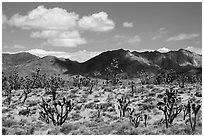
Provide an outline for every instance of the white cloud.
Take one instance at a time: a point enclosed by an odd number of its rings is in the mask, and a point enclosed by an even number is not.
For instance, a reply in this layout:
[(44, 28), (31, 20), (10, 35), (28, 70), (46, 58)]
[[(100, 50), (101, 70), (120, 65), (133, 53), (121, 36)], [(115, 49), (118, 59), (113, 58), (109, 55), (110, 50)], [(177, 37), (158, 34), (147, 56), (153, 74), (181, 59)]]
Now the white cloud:
[(168, 31), (166, 31), (166, 28), (160, 28), (160, 29), (156, 31), (154, 37), (153, 35), (152, 40), (156, 40), (163, 37), (164, 34), (168, 33)]
[(27, 52), (28, 52), (37, 56), (43, 57), (46, 56), (55, 56), (61, 58), (59, 57), (68, 58), (70, 59), (73, 60), (80, 62), (83, 62), (88, 60), (89, 59), (90, 59), (95, 56), (101, 53), (102, 52), (94, 51), (88, 51), (84, 50), (71, 53), (69, 52), (53, 51), (48, 51), (40, 49), (34, 49), (26, 51)]
[(171, 37), (166, 40), (167, 42), (172, 41), (177, 41), (184, 40), (193, 39), (200, 36), (199, 35), (199, 34), (194, 33), (192, 34), (180, 34), (176, 36)]
[(60, 30), (68, 30), (73, 29), (76, 27), (78, 18), (78, 15), (73, 12), (68, 12), (64, 9), (56, 7), (57, 8), (49, 9), (45, 8), (43, 5), (39, 6), (35, 9), (31, 11), (26, 15), (24, 16), (17, 14), (13, 15), (9, 21), (10, 25), (11, 25), (24, 28), (27, 29), (38, 29), (45, 30), (43, 29)]
[(142, 52), (146, 52), (147, 51), (152, 52), (156, 50), (146, 49), (141, 49), (139, 50), (131, 50), (133, 51)]
[(10, 47), (8, 45), (4, 45), (3, 48), (4, 49), (8, 49)]
[(73, 38), (80, 37), (80, 35), (78, 31), (65, 31), (49, 30), (46, 30), (42, 31), (36, 31), (31, 33), (31, 37), (38, 38), (62, 38), (64, 39), (69, 38)]
[(82, 17), (79, 21), (79, 28), (83, 30), (96, 31), (102, 32), (112, 30), (115, 26), (114, 22), (110, 19), (108, 18), (108, 14), (105, 12), (100, 12), (98, 13), (93, 14), (90, 16), (86, 16)]
[(9, 21), (9, 25), (19, 27), (23, 29), (27, 29), (34, 30), (31, 34), (32, 39), (33, 38), (42, 38), (46, 39), (46, 42), (42, 42), (46, 45), (68, 47), (76, 47), (79, 45), (83, 44), (87, 44), (87, 43), (86, 39), (81, 37), (82, 30), (94, 31), (98, 31), (103, 32), (108, 31), (114, 28), (115, 26), (114, 22), (110, 19), (108, 18), (108, 14), (105, 12), (101, 12), (93, 14), (90, 16), (84, 16), (80, 19), (78, 14), (77, 14), (73, 12), (69, 12), (66, 10), (58, 7), (47, 9), (49, 8), (45, 8), (42, 4), (35, 9), (34, 9), (26, 14), (28, 15), (22, 15), (16, 14), (11, 17)]
[(25, 47), (24, 46), (15, 44), (13, 47), (17, 49), (25, 49)]
[(132, 22), (123, 22), (123, 27), (125, 27), (130, 28), (134, 26)]
[(168, 48), (164, 47), (160, 48), (156, 51), (163, 53), (165, 53), (170, 51)]
[(57, 38), (55, 39), (48, 39), (47, 41), (47, 45), (49, 45), (49, 44), (53, 46), (60, 47), (77, 47), (77, 45), (86, 44), (87, 43), (85, 39), (83, 38), (79, 38), (65, 39), (61, 39)]
[(136, 35), (133, 37), (128, 39), (127, 42), (130, 43), (136, 43), (141, 42), (141, 38), (137, 35)]
[(201, 48), (197, 48), (190, 46), (189, 46), (185, 49), (195, 53), (202, 55), (202, 49)]
[(2, 24), (4, 24), (8, 23), (8, 20), (6, 15), (4, 13), (2, 16)]
[(31, 33), (31, 37), (36, 38), (43, 38), (47, 39), (47, 41), (45, 45), (50, 45), (60, 47), (76, 47), (77, 45), (86, 44), (87, 42), (83, 37), (82, 39), (79, 32), (75, 30), (76, 31), (65, 31), (49, 30), (45, 30), (43, 31), (39, 31), (33, 32)]
[(119, 39), (127, 39), (129, 37), (122, 35), (116, 35), (112, 38)]
[(112, 37), (116, 42), (115, 44), (118, 45), (127, 44), (130, 43), (128, 44), (133, 44), (138, 43), (142, 41), (140, 37), (140, 36), (137, 35), (133, 36), (120, 35), (116, 35)]

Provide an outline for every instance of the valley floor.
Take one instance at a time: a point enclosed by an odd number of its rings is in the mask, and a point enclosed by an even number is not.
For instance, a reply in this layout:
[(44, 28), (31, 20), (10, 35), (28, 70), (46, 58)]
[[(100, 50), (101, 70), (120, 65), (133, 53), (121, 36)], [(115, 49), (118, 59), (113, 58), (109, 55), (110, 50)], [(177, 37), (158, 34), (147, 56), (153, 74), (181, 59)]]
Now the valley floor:
[[(67, 96), (75, 102), (75, 107), (68, 116), (68, 118), (62, 126), (54, 126), (51, 122), (48, 124), (39, 119), (39, 104), (41, 101), (41, 96), (48, 97), (45, 93), (45, 89), (37, 89), (33, 91), (24, 104), (22, 104), (23, 97), (22, 99), (21, 97), (24, 91), (20, 90), (13, 92), (15, 94), (9, 107), (3, 104), (2, 111), (2, 134), (17, 135), (47, 135), (45, 134), (54, 135), (62, 135), (66, 134), (75, 135), (102, 135), (106, 134), (129, 135), (161, 135), (165, 134), (170, 135), (188, 135), (195, 134), (202, 135), (202, 107), (198, 114), (196, 127), (195, 131), (192, 131), (190, 125), (185, 123), (183, 119), (183, 111), (178, 115), (168, 129), (166, 129), (165, 125), (163, 112), (156, 107), (157, 102), (162, 101), (162, 95), (169, 86), (161, 85), (139, 85), (135, 86), (135, 92), (133, 96), (131, 96), (131, 88), (127, 86), (122, 86), (114, 87), (102, 85), (98, 85), (93, 88), (93, 93), (89, 94), (89, 87), (83, 87), (80, 90), (75, 87), (70, 87), (64, 90), (58, 91), (59, 96)], [(142, 111), (146, 113), (148, 117), (147, 120), (147, 126), (144, 125), (144, 120), (142, 120), (137, 128), (136, 128), (131, 124), (127, 115), (124, 117), (119, 117), (119, 113), (117, 105), (117, 99), (124, 95), (130, 96), (131, 103), (129, 107), (134, 107), (138, 112)], [(202, 104), (202, 97), (195, 96), (195, 92), (202, 92), (202, 86), (197, 84), (189, 84), (183, 89), (178, 88), (179, 97), (182, 103), (186, 104), (189, 98), (194, 98), (194, 100), (200, 104)], [(31, 112), (30, 116), (18, 115), (21, 110), (25, 109), (25, 105), (30, 106)], [(101, 116), (97, 118), (97, 109), (95, 108), (95, 104), (103, 104), (105, 107), (101, 111)], [(146, 110), (141, 104), (146, 105)]]

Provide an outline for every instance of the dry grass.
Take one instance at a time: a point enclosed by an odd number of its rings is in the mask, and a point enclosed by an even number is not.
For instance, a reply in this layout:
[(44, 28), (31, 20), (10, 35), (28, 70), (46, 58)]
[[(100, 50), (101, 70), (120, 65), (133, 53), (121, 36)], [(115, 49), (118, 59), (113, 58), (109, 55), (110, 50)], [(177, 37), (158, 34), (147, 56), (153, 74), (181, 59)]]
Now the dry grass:
[[(196, 129), (194, 132), (191, 131), (190, 126), (185, 124), (185, 121), (182, 120), (183, 116), (183, 112), (178, 115), (175, 119), (172, 125), (167, 130), (165, 127), (165, 123), (161, 120), (165, 118), (164, 117), (162, 112), (156, 108), (156, 103), (162, 100), (162, 95), (164, 92), (165, 87), (162, 85), (152, 85), (142, 86), (140, 85), (136, 86), (136, 90), (134, 96), (129, 98), (132, 100), (131, 106), (135, 107), (138, 111), (141, 110), (145, 112), (148, 116), (147, 127), (144, 126), (144, 121), (141, 121), (138, 128), (134, 128), (129, 121), (128, 117), (119, 117), (119, 112), (117, 108), (116, 102), (118, 97), (124, 95), (129, 95), (131, 89), (123, 85), (119, 88), (107, 87), (100, 85), (93, 89), (93, 93), (90, 95), (88, 92), (88, 88), (84, 87), (80, 90), (74, 87), (70, 88), (66, 91), (58, 91), (59, 96), (67, 96), (71, 98), (75, 102), (76, 106), (69, 115), (67, 121), (61, 126), (53, 126), (51, 122), (48, 124), (38, 119), (39, 113), (38, 105), (41, 100), (41, 95), (48, 99), (48, 95), (45, 95), (45, 90), (41, 89), (35, 91), (35, 94), (28, 98), (25, 104), (21, 104), (22, 100), (18, 98), (22, 95), (22, 91), (18, 91), (14, 92), (15, 95), (12, 99), (11, 107), (3, 106), (2, 111), (2, 134), (17, 135), (35, 135), (39, 134), (58, 135), (68, 134), (73, 135), (101, 135), (106, 134), (129, 135), (174, 135), (181, 135), (202, 134), (202, 109), (199, 113)], [(186, 103), (191, 94), (198, 94), (195, 98), (196, 101), (202, 103), (202, 98), (200, 94), (202, 89), (200, 85), (187, 85), (186, 89), (179, 89), (179, 96), (182, 100), (182, 103)], [(24, 105), (30, 106), (31, 112), (32, 112), (28, 117), (17, 114), (23, 109), (24, 109)], [(97, 119), (97, 111), (94, 105), (97, 104), (104, 104), (104, 108), (101, 110), (101, 116)], [(143, 99), (141, 97), (143, 93)]]

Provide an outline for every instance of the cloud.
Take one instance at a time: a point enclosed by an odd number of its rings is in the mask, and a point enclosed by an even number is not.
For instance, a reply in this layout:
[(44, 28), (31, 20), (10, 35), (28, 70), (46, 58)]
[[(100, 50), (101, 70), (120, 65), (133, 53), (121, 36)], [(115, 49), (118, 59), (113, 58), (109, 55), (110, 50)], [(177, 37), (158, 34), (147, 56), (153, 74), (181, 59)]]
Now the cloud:
[(3, 48), (4, 49), (8, 49), (10, 47), (8, 45), (4, 45)]
[(134, 26), (132, 22), (123, 22), (123, 27), (132, 28)]
[(166, 40), (167, 42), (172, 41), (177, 41), (184, 40), (193, 39), (200, 36), (199, 35), (199, 34), (194, 33), (192, 34), (180, 34), (176, 36), (171, 37)]
[(81, 18), (79, 18), (79, 15), (74, 12), (69, 12), (66, 10), (58, 7), (47, 9), (49, 8), (45, 8), (42, 4), (35, 9), (34, 9), (26, 14), (28, 15), (22, 15), (16, 14), (11, 17), (8, 24), (12, 26), (21, 27), (19, 28), (30, 30), (35, 30), (33, 31), (32, 31), (30, 36), (33, 38), (42, 38), (47, 40), (42, 44), (47, 45), (48, 45), (60, 47), (77, 47), (78, 45), (87, 44), (87, 43), (86, 39), (81, 37), (81, 33), (84, 31), (95, 31), (103, 32), (108, 31), (114, 28), (115, 26), (114, 22), (110, 19), (108, 17), (108, 13), (104, 12), (95, 13), (90, 16), (84, 16)]
[(127, 42), (130, 43), (137, 43), (141, 42), (141, 38), (137, 35), (136, 35), (133, 37), (128, 39)]
[(65, 31), (49, 30), (45, 30), (43, 31), (39, 31), (33, 32), (31, 33), (31, 37), (36, 38), (44, 38), (48, 40), (46, 41), (45, 45), (50, 45), (60, 47), (75, 47), (82, 44), (86, 44), (87, 42), (83, 37), (82, 39), (79, 32), (75, 30), (76, 31)]
[(112, 38), (119, 39), (127, 39), (129, 37), (122, 35), (116, 35)]
[(64, 9), (56, 7), (57, 8), (49, 9), (45, 8), (42, 4), (41, 6), (39, 6), (35, 9), (31, 11), (26, 15), (24, 16), (17, 14), (13, 15), (9, 21), (10, 25), (17, 26), (15, 27), (20, 27), (26, 29), (35, 29), (48, 30), (46, 29), (53, 30), (70, 30), (74, 29), (77, 25), (77, 20), (79, 19), (78, 14), (77, 14), (73, 12), (68, 12)]
[(2, 16), (2, 24), (4, 24), (8, 23), (8, 20), (6, 15), (4, 13)]
[(90, 16), (85, 16), (80, 19), (78, 23), (79, 24), (79, 28), (83, 30), (95, 31), (98, 32), (96, 31), (102, 32), (112, 30), (115, 26), (114, 22), (110, 19), (108, 18), (108, 14), (105, 12), (101, 12), (93, 14)]
[(47, 45), (49, 45), (49, 44), (53, 46), (60, 47), (77, 47), (77, 45), (86, 44), (87, 43), (85, 39), (81, 38), (66, 39), (59, 39), (55, 38), (57, 39), (48, 39), (47, 41)]
[(42, 31), (36, 31), (31, 33), (31, 37), (36, 38), (60, 38), (64, 39), (69, 38), (73, 38), (80, 37), (80, 35), (78, 31), (65, 31), (49, 30), (46, 30)]
[(27, 47), (20, 45), (17, 44), (13, 45), (10, 46), (8, 45), (3, 45), (3, 49), (10, 49), (8, 48), (13, 49), (11, 48), (20, 49), (25, 49)]
[(132, 44), (138, 43), (142, 41), (140, 37), (140, 36), (137, 35), (133, 36), (118, 35), (114, 35), (116, 36), (113, 36), (113, 38), (116, 42), (117, 40), (116, 45), (129, 44), (127, 43)]
[(201, 48), (197, 48), (190, 46), (189, 46), (185, 49), (195, 53), (202, 55), (202, 49)]
[(168, 31), (166, 31), (166, 28), (160, 28), (160, 29), (156, 31), (154, 37), (153, 35), (152, 40), (156, 40), (163, 37), (164, 34), (168, 33)]
[(15, 44), (13, 47), (17, 49), (25, 49), (27, 47), (23, 47), (25, 46)]
[(46, 56), (55, 56), (61, 58), (59, 57), (68, 58), (75, 61), (81, 62), (88, 61), (86, 60), (90, 59), (95, 56), (101, 53), (102, 52), (94, 51), (88, 51), (84, 50), (71, 53), (69, 52), (53, 51), (48, 51), (40, 49), (32, 49), (25, 52), (28, 52), (37, 56), (43, 57)]
[(165, 53), (170, 51), (168, 48), (164, 47), (160, 48), (156, 51), (163, 53)]

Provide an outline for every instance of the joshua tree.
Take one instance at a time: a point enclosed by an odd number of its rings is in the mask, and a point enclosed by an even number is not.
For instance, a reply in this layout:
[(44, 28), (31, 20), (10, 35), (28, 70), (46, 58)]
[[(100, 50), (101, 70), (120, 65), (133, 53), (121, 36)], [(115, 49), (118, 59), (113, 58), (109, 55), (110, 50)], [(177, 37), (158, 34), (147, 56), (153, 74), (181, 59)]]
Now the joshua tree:
[(101, 114), (101, 110), (103, 109), (103, 105), (99, 104), (96, 104), (97, 114), (98, 119), (99, 118)]
[(133, 81), (131, 84), (131, 88), (132, 96), (134, 96), (135, 90), (134, 85), (135, 87), (135, 83)]
[(149, 84), (150, 82), (150, 76), (148, 76), (147, 72), (145, 70), (141, 70), (141, 72), (139, 74), (142, 86), (144, 84)]
[(95, 76), (96, 82), (97, 84), (98, 82), (98, 76), (100, 76), (102, 74), (98, 71), (94, 71), (93, 74), (94, 78)]
[(127, 110), (129, 113), (129, 119), (131, 124), (136, 128), (138, 127), (142, 118), (141, 113), (136, 114), (136, 110), (133, 108), (127, 108)]
[(118, 74), (122, 72), (122, 71), (119, 67), (119, 63), (118, 59), (114, 58), (110, 64), (110, 66), (109, 66), (105, 69), (107, 77), (106, 80), (107, 84), (109, 80), (109, 76), (111, 80), (111, 81), (113, 85), (117, 85), (119, 81), (119, 79), (117, 77)]
[(74, 86), (77, 86), (79, 90), (80, 88), (81, 90), (81, 85), (80, 76), (78, 75), (77, 74), (74, 78), (73, 76)]
[(147, 125), (147, 116), (148, 118), (147, 114), (144, 114), (144, 122), (145, 128)]
[(51, 101), (45, 101), (42, 97), (42, 103), (40, 105), (40, 109), (41, 111), (39, 112), (40, 116), (40, 119), (46, 122), (46, 123), (50, 123), (48, 122), (52, 121), (53, 125), (57, 126), (61, 126), (67, 119), (68, 115), (71, 111), (73, 109), (74, 105), (71, 101), (72, 100), (68, 100), (64, 97), (63, 99), (56, 101), (57, 100)]
[(137, 116), (130, 116), (129, 119), (132, 125), (136, 128), (138, 127), (141, 120), (141, 116), (139, 115), (135, 115)]
[(125, 97), (121, 97), (120, 100), (119, 98), (117, 102), (119, 102), (118, 108), (120, 111), (120, 117), (125, 117), (125, 111), (126, 111), (129, 104), (130, 104), (130, 100)]
[(92, 94), (92, 90), (94, 85), (94, 81), (91, 81), (90, 84), (90, 88), (89, 93)]
[(26, 76), (24, 81), (23, 88), (24, 86), (24, 90), (23, 90), (25, 97), (24, 95), (23, 104), (24, 104), (26, 100), (27, 99), (29, 94), (31, 93), (32, 89), (31, 89), (33, 85), (32, 86), (33, 82), (31, 79), (28, 78), (30, 77)]
[(186, 75), (184, 74), (180, 74), (178, 79), (178, 83), (180, 87), (180, 88), (184, 88), (185, 84), (185, 83), (187, 80), (188, 79)]
[(175, 119), (177, 115), (181, 112), (182, 108), (182, 106), (177, 104), (177, 91), (176, 91), (172, 89), (168, 90), (167, 88), (166, 91), (165, 95), (163, 99), (163, 102), (159, 102), (157, 103), (158, 109), (163, 111), (165, 117), (166, 127), (167, 129), (169, 126), (169, 124), (172, 124), (174, 119)]
[(13, 90), (17, 90), (20, 89), (21, 85), (21, 84), (20, 78), (17, 72), (15, 71), (8, 77), (7, 78), (3, 72), (2, 80), (2, 84), (4, 85), (2, 85), (3, 95), (7, 97), (6, 98), (4, 101), (5, 103), (6, 101), (8, 105), (10, 105), (12, 98), (12, 92)]
[(48, 90), (52, 95), (52, 99), (55, 100), (57, 95), (57, 90), (62, 87), (63, 87), (64, 83), (64, 81), (61, 77), (57, 76), (53, 77), (53, 76), (49, 78), (48, 78), (47, 82), (46, 87)]
[[(185, 121), (185, 117), (188, 115), (189, 116), (188, 120), (190, 124), (192, 131), (194, 131), (196, 126), (196, 122), (199, 109), (200, 111), (201, 105), (193, 103), (193, 105), (189, 100), (188, 103), (185, 107), (184, 118)], [(194, 117), (191, 116), (194, 114)]]

